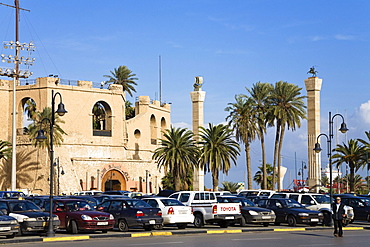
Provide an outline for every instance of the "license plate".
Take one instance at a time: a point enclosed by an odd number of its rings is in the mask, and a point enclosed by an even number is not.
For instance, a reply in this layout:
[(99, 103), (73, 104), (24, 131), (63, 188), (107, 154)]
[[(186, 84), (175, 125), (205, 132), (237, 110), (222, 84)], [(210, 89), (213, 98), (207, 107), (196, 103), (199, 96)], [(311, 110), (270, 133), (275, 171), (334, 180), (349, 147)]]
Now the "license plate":
[(180, 209), (179, 214), (187, 214), (189, 212), (186, 210), (181, 210)]
[(226, 219), (234, 219), (234, 216), (228, 216), (226, 217), (224, 218)]
[(318, 222), (320, 220), (318, 219), (311, 219), (311, 222)]
[(97, 222), (97, 225), (108, 225), (108, 222)]
[(11, 227), (0, 227), (0, 231), (6, 231), (11, 230)]
[(270, 216), (262, 216), (262, 219), (270, 219), (272, 217)]
[(155, 224), (155, 220), (149, 220), (149, 224)]

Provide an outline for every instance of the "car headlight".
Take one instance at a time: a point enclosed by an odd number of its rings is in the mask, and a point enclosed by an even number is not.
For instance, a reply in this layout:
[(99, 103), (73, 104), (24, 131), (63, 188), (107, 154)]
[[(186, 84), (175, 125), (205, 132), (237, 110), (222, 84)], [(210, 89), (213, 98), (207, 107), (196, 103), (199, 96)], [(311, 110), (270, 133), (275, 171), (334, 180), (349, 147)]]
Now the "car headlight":
[(11, 219), (10, 224), (17, 224), (18, 223), (17, 220), (12, 220)]
[(84, 220), (92, 220), (92, 218), (90, 216), (86, 215), (81, 215), (81, 218)]
[(111, 214), (110, 213), (109, 219), (112, 220), (114, 219), (114, 216)]
[(274, 211), (272, 209), (270, 213), (271, 215), (275, 215)]
[(258, 215), (258, 213), (256, 211), (250, 210), (248, 211), (250, 215)]
[(58, 216), (54, 216), (53, 219), (54, 221), (58, 221), (59, 219), (59, 217)]
[(22, 220), (27, 221), (35, 221), (38, 219), (34, 218), (25, 218)]
[(319, 213), (318, 216), (323, 216), (323, 213)]
[(302, 217), (308, 217), (310, 215), (307, 213), (299, 213), (298, 215)]

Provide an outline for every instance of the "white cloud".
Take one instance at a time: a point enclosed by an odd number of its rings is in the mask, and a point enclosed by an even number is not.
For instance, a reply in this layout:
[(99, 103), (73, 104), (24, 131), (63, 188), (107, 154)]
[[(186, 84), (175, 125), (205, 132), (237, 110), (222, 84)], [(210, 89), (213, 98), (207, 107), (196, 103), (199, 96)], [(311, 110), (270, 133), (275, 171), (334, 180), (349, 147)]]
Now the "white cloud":
[(191, 130), (192, 129), (190, 124), (183, 122), (179, 122), (177, 123), (172, 123), (172, 126), (176, 128), (186, 128)]
[(335, 39), (340, 40), (354, 40), (355, 38), (354, 36), (348, 35), (335, 35), (335, 37), (334, 35)]
[(368, 102), (361, 104), (360, 108), (359, 109), (359, 113), (362, 118), (365, 122), (366, 123), (370, 123), (370, 99)]

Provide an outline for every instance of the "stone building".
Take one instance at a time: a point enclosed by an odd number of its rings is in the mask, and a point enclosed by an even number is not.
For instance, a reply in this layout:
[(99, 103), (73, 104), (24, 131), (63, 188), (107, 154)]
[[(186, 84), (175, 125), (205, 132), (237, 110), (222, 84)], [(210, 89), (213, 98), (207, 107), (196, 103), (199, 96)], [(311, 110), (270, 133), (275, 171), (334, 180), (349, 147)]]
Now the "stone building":
[[(23, 130), (26, 120), (25, 109), (27, 100), (32, 99), (36, 104), (36, 110), (41, 111), (46, 107), (51, 107), (52, 97), (52, 91), (60, 93), (61, 97), (55, 97), (55, 110), (61, 99), (68, 113), (61, 118), (65, 123), (59, 125), (68, 134), (63, 136), (64, 140), (60, 146), (54, 146), (55, 168), (55, 194), (62, 193), (70, 194), (77, 191), (94, 189), (103, 190), (125, 190), (157, 193), (164, 173), (158, 170), (155, 161), (151, 159), (153, 152), (159, 146), (158, 139), (162, 136), (161, 131), (170, 127), (170, 105), (153, 100), (146, 96), (139, 96), (135, 105), (135, 117), (126, 121), (125, 112), (125, 104), (126, 98), (121, 85), (112, 84), (106, 89), (94, 87), (92, 81), (67, 81), (52, 77), (46, 77), (33, 80), (24, 81), (16, 87), (16, 105), (17, 113), (16, 117), (17, 139), (17, 160), (17, 189), (27, 189), (33, 193), (42, 194), (49, 194), (50, 161), (49, 154), (46, 149), (35, 148), (31, 143), (29, 135), (25, 134)], [(0, 140), (12, 141), (12, 104), (13, 80), (0, 80), (0, 105), (3, 111), (0, 115), (1, 128), (0, 133)], [(9, 163), (2, 162), (2, 172), (9, 171)], [(102, 113), (98, 118), (93, 111), (94, 107), (99, 107)], [(9, 189), (4, 186), (6, 181), (0, 181), (1, 189)], [(11, 175), (6, 174), (10, 181)]]

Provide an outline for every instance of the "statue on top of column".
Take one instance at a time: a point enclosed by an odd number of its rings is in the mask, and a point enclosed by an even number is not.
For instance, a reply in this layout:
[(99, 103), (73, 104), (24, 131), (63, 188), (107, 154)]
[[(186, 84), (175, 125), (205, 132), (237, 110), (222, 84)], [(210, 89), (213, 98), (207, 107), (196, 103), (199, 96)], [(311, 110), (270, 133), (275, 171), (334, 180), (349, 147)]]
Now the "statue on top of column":
[(315, 71), (315, 67), (313, 65), (307, 73), (308, 74), (312, 74), (312, 77), (316, 77), (316, 74), (319, 72)]
[(200, 77), (195, 77), (195, 82), (193, 86), (194, 86), (194, 91), (201, 91), (202, 83), (203, 85), (203, 77), (198, 76)]

